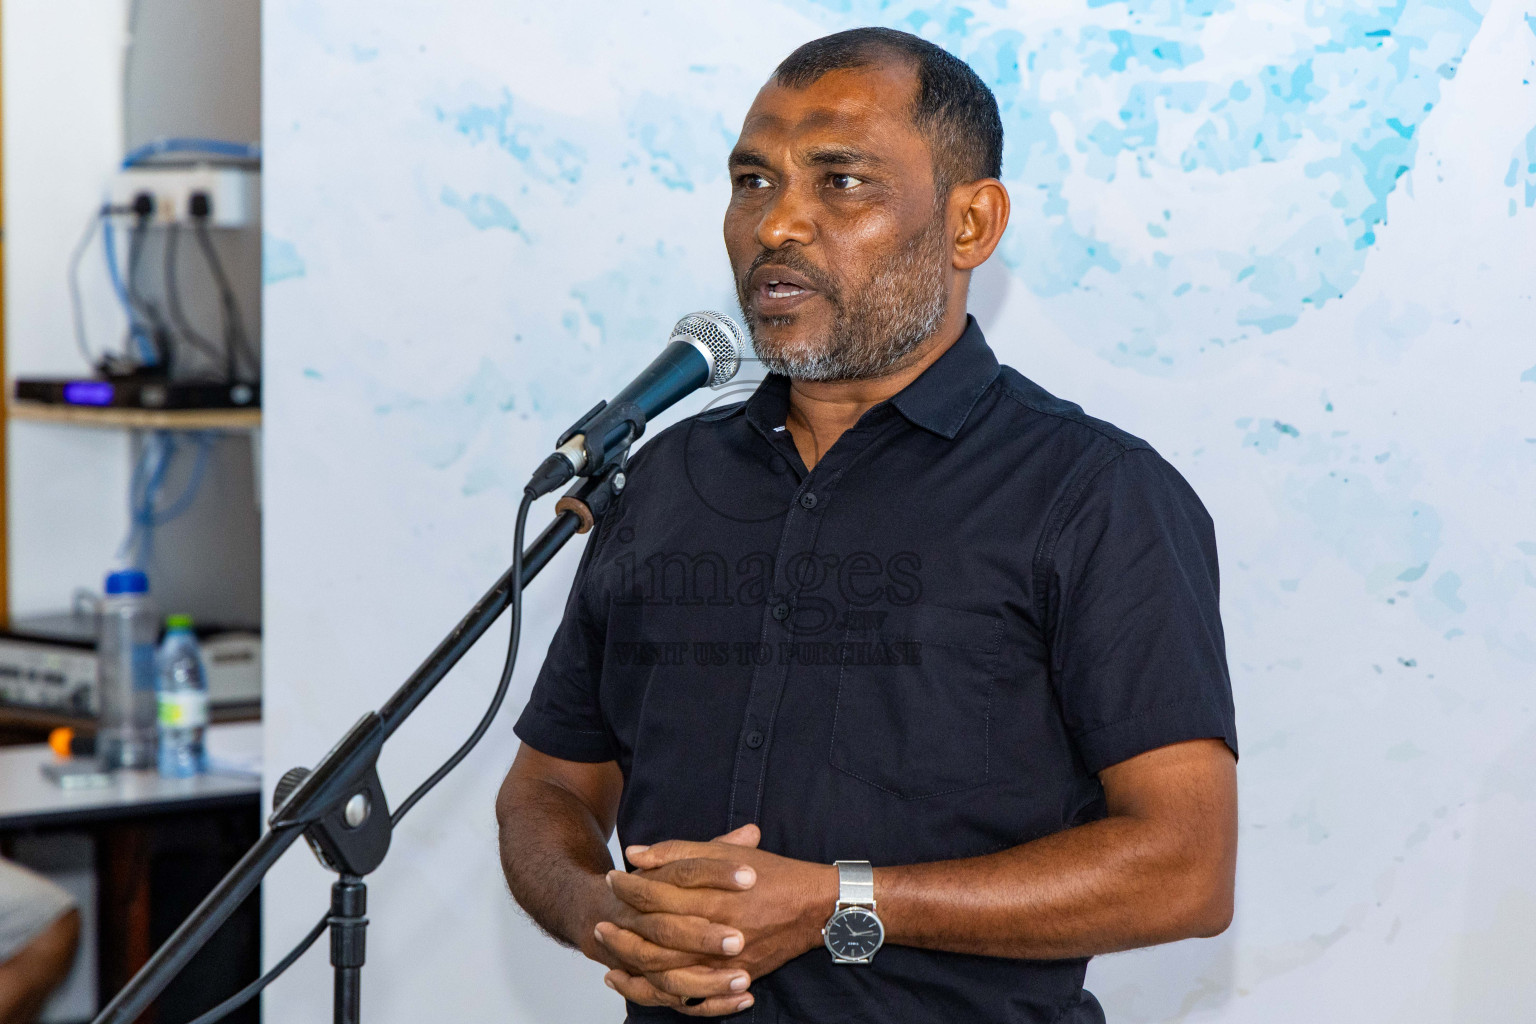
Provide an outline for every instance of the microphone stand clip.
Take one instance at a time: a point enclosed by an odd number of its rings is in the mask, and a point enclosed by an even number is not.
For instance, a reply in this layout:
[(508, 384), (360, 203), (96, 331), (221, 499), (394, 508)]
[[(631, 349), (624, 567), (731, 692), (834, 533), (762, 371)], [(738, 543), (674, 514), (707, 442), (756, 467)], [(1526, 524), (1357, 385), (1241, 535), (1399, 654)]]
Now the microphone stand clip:
[(579, 432), (583, 435), (583, 447), (586, 461), (583, 472), (589, 475), (598, 475), (608, 468), (615, 456), (620, 460), (626, 458), (628, 450), (644, 433), (647, 421), (645, 414), (635, 402), (620, 402), (612, 404), (606, 404), (580, 426)]

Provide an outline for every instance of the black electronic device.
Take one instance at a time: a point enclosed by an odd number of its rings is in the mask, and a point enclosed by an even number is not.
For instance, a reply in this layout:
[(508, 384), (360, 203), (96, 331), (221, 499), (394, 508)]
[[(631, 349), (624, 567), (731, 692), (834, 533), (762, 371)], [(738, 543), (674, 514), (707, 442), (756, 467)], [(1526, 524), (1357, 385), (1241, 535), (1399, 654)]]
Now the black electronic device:
[(152, 410), (237, 409), (260, 407), (260, 384), (237, 382), (175, 381), (158, 376), (107, 378), (20, 378), (15, 381), (14, 396), (16, 400), (86, 408), (127, 408)]

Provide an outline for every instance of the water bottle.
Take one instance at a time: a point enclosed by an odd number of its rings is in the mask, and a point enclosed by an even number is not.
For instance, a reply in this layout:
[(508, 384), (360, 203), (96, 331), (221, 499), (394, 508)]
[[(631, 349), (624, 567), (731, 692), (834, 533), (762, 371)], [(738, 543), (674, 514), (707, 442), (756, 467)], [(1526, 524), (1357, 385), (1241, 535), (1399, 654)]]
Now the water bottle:
[(106, 595), (101, 604), (98, 629), (98, 689), (100, 708), (98, 751), (108, 768), (146, 768), (155, 765), (156, 739), (156, 693), (155, 654), (159, 615), (150, 597), (147, 576), (137, 569), (110, 573), (105, 582)]
[(190, 615), (170, 615), (167, 620), (167, 631), (156, 658), (159, 736), (158, 769), (163, 777), (179, 778), (192, 776), (206, 771), (205, 733), (208, 722), (208, 699), (204, 661), (193, 630)]

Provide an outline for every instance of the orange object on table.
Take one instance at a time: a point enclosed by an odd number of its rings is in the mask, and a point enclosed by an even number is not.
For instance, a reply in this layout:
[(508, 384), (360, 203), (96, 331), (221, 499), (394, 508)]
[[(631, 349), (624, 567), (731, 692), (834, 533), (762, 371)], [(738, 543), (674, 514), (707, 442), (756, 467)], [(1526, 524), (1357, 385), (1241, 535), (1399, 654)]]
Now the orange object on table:
[(71, 755), (71, 743), (75, 734), (74, 729), (67, 727), (58, 727), (50, 731), (48, 739), (48, 745), (58, 757), (68, 759)]

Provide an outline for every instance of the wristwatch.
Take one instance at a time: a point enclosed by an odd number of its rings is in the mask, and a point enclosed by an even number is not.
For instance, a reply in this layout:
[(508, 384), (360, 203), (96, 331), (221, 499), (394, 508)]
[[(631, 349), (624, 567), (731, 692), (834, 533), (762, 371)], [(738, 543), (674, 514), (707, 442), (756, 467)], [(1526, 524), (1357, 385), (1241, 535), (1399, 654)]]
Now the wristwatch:
[(884, 926), (875, 911), (873, 867), (866, 861), (836, 861), (839, 878), (839, 897), (833, 913), (822, 931), (824, 942), (836, 964), (869, 964), (884, 941)]

